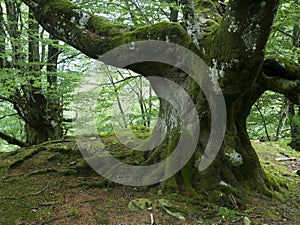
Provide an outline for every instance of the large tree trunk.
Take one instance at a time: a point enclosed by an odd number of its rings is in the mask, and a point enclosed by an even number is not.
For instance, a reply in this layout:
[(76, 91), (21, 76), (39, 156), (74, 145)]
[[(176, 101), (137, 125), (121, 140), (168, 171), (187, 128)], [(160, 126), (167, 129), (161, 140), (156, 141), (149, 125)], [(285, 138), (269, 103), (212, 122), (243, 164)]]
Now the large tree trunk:
[[(174, 77), (183, 79), (172, 80), (186, 88), (193, 99), (198, 111), (198, 116), (200, 120), (200, 132), (197, 146), (193, 155), (187, 165), (174, 176), (164, 182), (162, 187), (165, 192), (176, 192), (181, 188), (186, 188), (193, 194), (200, 199), (204, 198), (207, 191), (211, 191), (210, 195), (206, 196), (208, 200), (222, 205), (233, 207), (237, 207), (239, 203), (246, 200), (248, 191), (255, 190), (268, 195), (272, 194), (271, 190), (275, 188), (265, 174), (261, 166), (257, 155), (251, 144), (246, 127), (246, 120), (254, 103), (265, 91), (256, 87), (247, 93), (233, 100), (225, 97), (227, 109), (227, 120), (226, 131), (223, 143), (219, 153), (207, 169), (202, 170), (199, 166), (204, 154), (211, 131), (211, 120), (210, 111), (206, 97), (198, 86), (192, 81), (184, 78), (181, 72)], [(181, 121), (176, 111), (169, 102), (161, 99), (160, 104), (160, 112), (159, 117), (165, 121), (166, 128), (156, 127), (156, 129), (162, 130), (166, 129), (166, 137), (162, 143), (150, 154), (146, 154), (147, 162), (151, 164), (161, 161), (171, 154), (178, 142), (182, 127)], [(168, 173), (169, 166), (167, 164), (166, 169), (166, 173)], [(153, 86), (154, 89), (157, 93), (157, 87)], [(206, 190), (206, 192), (201, 192), (201, 190)], [(171, 162), (176, 165), (177, 162)]]
[[(21, 0), (34, 10), (36, 18), (49, 33), (73, 46), (90, 57), (121, 67), (117, 62), (126, 61), (126, 57), (134, 58), (140, 52), (135, 41), (144, 40), (157, 40), (175, 43), (192, 51), (203, 59), (215, 73), (207, 78), (219, 83), (224, 96), (227, 110), (227, 120), (225, 136), (220, 151), (216, 156), (207, 154), (205, 148), (210, 145), (209, 139), (213, 125), (213, 119), (205, 96), (198, 85), (184, 74), (168, 65), (154, 62), (150, 60), (139, 61), (126, 67), (149, 78), (156, 92), (176, 97), (175, 105), (188, 100), (181, 94), (168, 93), (162, 82), (154, 83), (148, 76), (157, 76), (171, 80), (187, 91), (197, 110), (200, 125), (187, 117), (183, 121), (179, 119), (180, 113), (166, 99), (161, 99), (160, 116), (165, 122), (165, 129), (160, 122), (154, 129), (165, 135), (165, 139), (147, 156), (145, 164), (153, 164), (169, 156), (180, 143), (180, 139), (183, 135), (181, 131), (185, 126), (198, 126), (200, 133), (188, 134), (182, 139), (193, 141), (190, 136), (199, 135), (199, 141), (195, 144), (186, 142), (181, 157), (165, 165), (163, 177), (170, 177), (170, 170), (180, 164), (191, 147), (196, 149), (189, 162), (174, 176), (163, 182), (163, 189), (169, 191), (177, 191), (180, 186), (186, 187), (194, 194), (202, 198), (196, 190), (213, 190), (211, 200), (220, 204), (232, 204), (236, 206), (236, 199), (245, 199), (245, 190), (256, 190), (270, 195), (269, 190), (273, 187), (272, 183), (264, 173), (257, 156), (251, 145), (246, 128), (246, 119), (250, 112), (252, 106), (264, 91), (270, 90), (284, 94), (293, 102), (300, 102), (299, 85), (294, 84), (300, 80), (299, 73), (299, 66), (288, 60), (277, 57), (265, 60), (264, 50), (266, 45), (279, 1), (275, 0), (264, 1), (238, 0), (229, 2), (225, 13), (218, 0), (204, 1), (200, 0), (190, 1), (181, 1), (185, 23), (185, 28), (179, 24), (162, 22), (132, 30), (128, 27), (114, 24), (102, 18), (81, 11), (77, 6), (70, 4), (66, 1), (60, 5), (59, 1)], [(132, 47), (131, 53), (122, 55), (121, 51), (113, 57), (115, 62), (107, 61), (103, 54), (125, 43), (129, 43)], [(209, 157), (214, 157), (213, 161), (208, 168), (203, 168), (203, 162), (209, 163)], [(148, 52), (156, 49), (157, 58), (161, 59), (158, 48), (153, 47)], [(179, 54), (181, 58), (179, 64), (184, 63), (185, 54)], [(171, 52), (176, 47), (171, 47), (165, 52)], [(168, 55), (170, 59), (178, 52), (174, 51), (172, 55)], [(188, 115), (189, 108), (183, 110)]]
[[(26, 142), (19, 140), (15, 137), (1, 133), (1, 138), (5, 140), (9, 143), (21, 146), (36, 144), (49, 140), (59, 139), (63, 135), (62, 120), (62, 109), (60, 100), (61, 98), (57, 92), (57, 66), (59, 50), (51, 45), (48, 46), (48, 55), (46, 63), (43, 49), (40, 57), (40, 25), (35, 21), (31, 10), (29, 10), (29, 20), (23, 20), (23, 7), (20, 2), (12, 1), (5, 1), (6, 17), (4, 17), (3, 10), (4, 5), (0, 7), (0, 21), (2, 21), (0, 28), (0, 54), (7, 57), (0, 58), (0, 68), (8, 71), (13, 70), (18, 71), (19, 75), (15, 76), (14, 72), (11, 73), (12, 77), (8, 79), (4, 76), (1, 80), (2, 84), (8, 87), (9, 91), (5, 94), (5, 90), (0, 94), (0, 99), (11, 103), (17, 112), (19, 117), (23, 119), (25, 123), (24, 131), (25, 129)], [(26, 33), (28, 36), (28, 46), (23, 46), (24, 42), (20, 41), (24, 35), (22, 28), (28, 26)], [(47, 90), (43, 86), (45, 83), (43, 79), (44, 72), (43, 68), (47, 63)], [(4, 48), (7, 43), (11, 47)], [(8, 60), (10, 53), (12, 58)], [(12, 79), (16, 79), (14, 83)]]
[[(31, 10), (29, 15), (30, 19), (29, 26), (29, 74), (26, 74), (35, 78), (29, 79), (28, 83), (22, 87), (24, 93), (23, 102), (24, 106), (19, 106), (20, 111), (21, 111), (26, 123), (25, 126), (26, 139), (29, 144), (38, 144), (46, 141), (59, 139), (63, 135), (62, 120), (62, 108), (60, 105), (60, 97), (57, 92), (57, 67), (59, 50), (51, 45), (48, 46), (47, 69), (47, 79), (48, 85), (46, 93), (41, 86), (41, 77), (42, 69), (38, 62), (44, 59), (40, 59), (39, 30), (39, 24), (34, 19)], [(19, 101), (19, 105), (23, 104)]]

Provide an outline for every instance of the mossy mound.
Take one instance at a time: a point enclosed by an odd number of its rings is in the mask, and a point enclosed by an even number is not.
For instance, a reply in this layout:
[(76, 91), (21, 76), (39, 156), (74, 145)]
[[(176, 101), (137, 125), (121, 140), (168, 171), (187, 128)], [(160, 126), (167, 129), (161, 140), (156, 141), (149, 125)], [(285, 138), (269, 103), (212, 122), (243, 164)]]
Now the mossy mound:
[[(40, 145), (20, 149), (10, 153), (0, 153), (0, 224), (118, 224), (123, 223), (140, 224), (149, 220), (152, 213), (157, 224), (232, 224), (247, 218), (254, 224), (272, 223), (295, 224), (299, 221), (299, 185), (300, 177), (294, 172), (300, 165), (300, 155), (281, 143), (269, 143), (253, 142), (268, 177), (281, 188), (272, 190), (280, 198), (269, 198), (258, 193), (253, 193), (248, 204), (244, 204), (243, 207), (231, 209), (227, 205), (222, 203), (234, 200), (226, 186), (220, 191), (196, 190), (202, 195), (203, 199), (197, 198), (187, 189), (180, 187), (176, 188), (176, 193), (170, 194), (163, 189), (163, 185), (152, 186), (147, 188), (139, 187), (126, 187), (109, 182), (92, 170), (83, 158), (74, 138), (70, 137), (62, 141), (47, 142)], [(132, 155), (125, 156), (130, 150), (118, 143), (113, 135), (107, 135), (101, 139), (112, 154), (123, 155), (123, 160), (132, 160)], [(150, 199), (153, 205), (147, 204), (142, 210), (130, 211), (127, 206), (132, 199), (144, 199)], [(296, 161), (276, 161), (282, 152), (297, 159)], [(95, 148), (94, 135), (89, 135), (91, 142), (87, 147)], [(184, 217), (185, 221), (179, 221)], [(211, 204), (209, 200), (216, 203)]]

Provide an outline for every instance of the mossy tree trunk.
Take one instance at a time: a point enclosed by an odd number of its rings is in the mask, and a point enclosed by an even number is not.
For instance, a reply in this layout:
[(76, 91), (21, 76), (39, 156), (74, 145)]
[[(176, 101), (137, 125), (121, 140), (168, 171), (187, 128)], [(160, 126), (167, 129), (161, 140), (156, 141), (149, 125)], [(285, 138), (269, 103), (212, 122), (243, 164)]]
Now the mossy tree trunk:
[[(5, 1), (5, 5), (1, 6), (1, 18), (4, 22), (0, 29), (1, 37), (0, 50), (2, 54), (0, 62), (0, 69), (3, 70), (3, 74), (8, 73), (0, 79), (4, 89), (0, 97), (1, 101), (9, 102), (14, 108), (19, 118), (24, 121), (24, 126), (25, 140), (19, 140), (20, 137), (18, 137), (0, 132), (0, 137), (10, 143), (21, 147), (40, 143), (50, 140), (55, 140), (61, 138), (63, 134), (62, 121), (63, 121), (62, 114), (61, 97), (58, 93), (57, 72), (57, 67), (59, 51), (55, 46), (48, 45), (48, 55), (45, 55), (46, 49), (45, 42), (41, 46), (40, 25), (35, 20), (29, 8), (29, 18), (23, 21), (23, 6), (21, 2), (11, 1)], [(23, 40), (25, 35), (23, 27), (28, 27), (26, 33), (28, 40), (28, 45), (24, 46)], [(43, 77), (46, 71), (47, 75), (47, 90), (43, 87), (45, 83)], [(5, 7), (6, 14), (3, 13), (2, 7)], [(7, 45), (11, 47), (2, 48)], [(45, 72), (44, 66), (47, 67)], [(10, 74), (12, 76), (7, 78)]]
[[(232, 193), (243, 199), (244, 190), (257, 190), (267, 194), (272, 186), (270, 181), (264, 173), (257, 156), (249, 140), (246, 127), (246, 120), (254, 103), (267, 89), (284, 94), (288, 99), (296, 103), (300, 103), (300, 67), (295, 62), (277, 57), (265, 58), (264, 51), (279, 2), (275, 0), (266, 1), (238, 0), (229, 2), (226, 10), (215, 0), (182, 1), (185, 21), (185, 25), (174, 23), (164, 22), (131, 30), (125, 26), (111, 23), (102, 18), (88, 14), (66, 0), (62, 1), (54, 0), (49, 2), (41, 0), (23, 0), (35, 13), (36, 18), (42, 26), (57, 38), (73, 46), (92, 58), (98, 59), (104, 53), (120, 45), (140, 40), (163, 40), (176, 43), (191, 50), (201, 57), (210, 67), (219, 83), (223, 93), (227, 109), (227, 121), (225, 138), (219, 153), (211, 165), (205, 171), (199, 171), (197, 165), (202, 156), (210, 134), (211, 123), (210, 112), (207, 101), (199, 86), (180, 71), (169, 66), (153, 62), (143, 62), (126, 67), (147, 77), (152, 75), (164, 77), (171, 80), (183, 87), (189, 94), (197, 108), (200, 122), (200, 130), (199, 141), (195, 153), (188, 164), (172, 178), (166, 181), (163, 185), (166, 190), (175, 191), (180, 184), (191, 190), (214, 189), (217, 197), (214, 201), (235, 203)], [(161, 99), (160, 115), (165, 121), (167, 127), (166, 132), (167, 136), (161, 144), (147, 156), (147, 162), (152, 163), (168, 156), (173, 150), (177, 143), (181, 124), (176, 113), (170, 104)], [(223, 201), (222, 196), (228, 200)]]
[(39, 30), (39, 24), (34, 19), (30, 10), (29, 33), (29, 47), (28, 45), (29, 53), (29, 71), (26, 75), (35, 77), (28, 81), (22, 88), (24, 95), (16, 100), (16, 108), (19, 113), (25, 119), (25, 125), (26, 141), (29, 145), (38, 144), (50, 140), (56, 140), (62, 137), (63, 132), (62, 123), (62, 108), (60, 104), (60, 97), (57, 92), (57, 69), (59, 50), (55, 47), (51, 45), (48, 45), (48, 64), (46, 69), (47, 73), (47, 79), (48, 85), (46, 94), (41, 85), (41, 75), (42, 71), (39, 62), (44, 59), (40, 59)]
[(298, 151), (300, 151), (300, 128), (299, 124), (300, 118), (300, 106), (291, 103), (289, 106), (289, 115), (290, 123), (291, 137), (291, 141), (289, 144), (290, 147)]

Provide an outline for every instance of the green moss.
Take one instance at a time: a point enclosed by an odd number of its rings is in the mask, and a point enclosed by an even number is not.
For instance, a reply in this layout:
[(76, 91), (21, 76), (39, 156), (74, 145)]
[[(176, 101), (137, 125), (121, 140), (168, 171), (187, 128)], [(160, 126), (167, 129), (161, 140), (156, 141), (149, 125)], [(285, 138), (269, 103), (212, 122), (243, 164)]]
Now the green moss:
[(11, 169), (16, 167), (23, 163), (26, 160), (31, 158), (39, 152), (42, 151), (46, 150), (46, 148), (42, 147), (34, 147), (27, 149), (23, 149), (23, 150), (21, 153), (19, 150), (19, 154), (16, 155), (16, 159), (11, 163), (9, 168)]
[(266, 182), (267, 186), (271, 191), (275, 191), (282, 192), (282, 187), (287, 187), (286, 182), (279, 174), (274, 171), (266, 170), (265, 168)]
[(92, 216), (92, 219), (96, 220), (98, 223), (103, 224), (108, 224), (109, 222), (109, 221), (108, 217), (104, 215), (101, 215), (97, 216), (99, 215), (96, 215)]
[(121, 36), (119, 36), (115, 37), (109, 40), (110, 44), (112, 47), (116, 47), (124, 44), (134, 42), (132, 41), (145, 40), (159, 40), (164, 41), (167, 39), (171, 42), (176, 43), (180, 45), (185, 47), (189, 46), (191, 42), (190, 38), (183, 27), (178, 23), (168, 22), (161, 22), (154, 25), (141, 27), (134, 30), (126, 33)]
[(136, 138), (143, 139), (147, 139), (151, 134), (150, 128), (149, 127), (141, 126), (131, 126), (130, 129), (132, 133), (133, 133)]
[(271, 76), (277, 76), (291, 80), (295, 80), (300, 79), (300, 66), (294, 61), (286, 57), (287, 58), (276, 56), (271, 56), (266, 59), (263, 64), (263, 68), (262, 68), (265, 74)]
[(163, 193), (167, 193), (167, 194), (171, 193), (175, 193), (178, 192), (179, 189), (177, 181), (175, 177), (176, 176), (173, 176), (162, 183), (162, 187)]
[(213, 192), (209, 194), (208, 199), (209, 202), (219, 206), (222, 206), (232, 208), (231, 202), (228, 196), (229, 195), (227, 195), (221, 191), (217, 190), (213, 190), (215, 191), (211, 191)]
[(230, 209), (225, 207), (222, 207), (218, 208), (218, 210), (217, 215), (220, 216), (225, 217), (226, 219), (230, 219), (237, 218), (235, 217), (241, 214), (241, 213), (235, 210)]
[(91, 16), (88, 22), (88, 28), (93, 32), (99, 35), (103, 38), (104, 37), (110, 37), (117, 36), (121, 35), (121, 31), (122, 29), (126, 30), (126, 27), (122, 25), (112, 23), (98, 16), (91, 15)]

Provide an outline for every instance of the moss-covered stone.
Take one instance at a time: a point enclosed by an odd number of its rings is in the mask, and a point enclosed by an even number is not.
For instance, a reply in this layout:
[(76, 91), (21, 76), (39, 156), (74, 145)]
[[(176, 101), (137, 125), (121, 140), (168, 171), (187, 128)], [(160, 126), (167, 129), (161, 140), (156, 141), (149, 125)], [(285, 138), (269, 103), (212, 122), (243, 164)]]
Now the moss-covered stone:
[(137, 199), (131, 200), (128, 204), (128, 209), (131, 211), (141, 210), (145, 210), (152, 207), (152, 201), (150, 199), (144, 198), (139, 198)]

